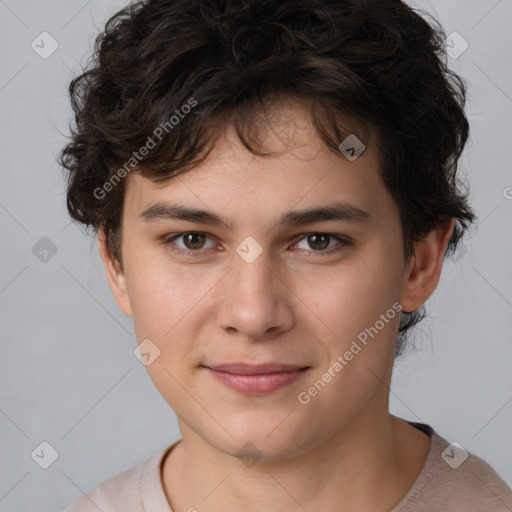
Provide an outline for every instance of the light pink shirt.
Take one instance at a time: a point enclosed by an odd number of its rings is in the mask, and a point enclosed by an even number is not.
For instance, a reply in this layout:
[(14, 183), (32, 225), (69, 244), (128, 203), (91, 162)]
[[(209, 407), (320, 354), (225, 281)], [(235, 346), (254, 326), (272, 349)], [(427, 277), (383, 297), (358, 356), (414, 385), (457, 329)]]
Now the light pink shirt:
[[(465, 452), (451, 446), (428, 425), (408, 422), (428, 434), (432, 440), (430, 450), (423, 469), (409, 491), (391, 512), (460, 512), (512, 512), (512, 491), (507, 485), (487, 463), (470, 452), (465, 459)], [(101, 483), (88, 492), (62, 512), (153, 512), (172, 512), (164, 492), (161, 480), (161, 464), (166, 454), (180, 441), (176, 441), (146, 461)], [(195, 508), (201, 509), (199, 502)]]

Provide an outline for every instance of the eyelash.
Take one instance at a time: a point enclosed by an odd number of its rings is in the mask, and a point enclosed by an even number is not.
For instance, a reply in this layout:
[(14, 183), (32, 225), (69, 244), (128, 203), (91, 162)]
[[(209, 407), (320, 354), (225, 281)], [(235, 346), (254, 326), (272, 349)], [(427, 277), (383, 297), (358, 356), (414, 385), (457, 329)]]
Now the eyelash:
[[(205, 252), (201, 249), (195, 250), (185, 250), (177, 248), (172, 245), (174, 240), (190, 234), (204, 235), (208, 238), (210, 238), (207, 233), (191, 231), (172, 235), (165, 237), (162, 242), (173, 254), (177, 254), (181, 256), (191, 257), (194, 258), (194, 253), (200, 253)], [(327, 236), (332, 240), (337, 241), (341, 247), (334, 250), (332, 248), (328, 250), (307, 251), (319, 256), (328, 256), (340, 251), (343, 247), (352, 245), (352, 242), (344, 238), (334, 234), (314, 231), (304, 234), (294, 245), (299, 243), (310, 235), (314, 234)]]

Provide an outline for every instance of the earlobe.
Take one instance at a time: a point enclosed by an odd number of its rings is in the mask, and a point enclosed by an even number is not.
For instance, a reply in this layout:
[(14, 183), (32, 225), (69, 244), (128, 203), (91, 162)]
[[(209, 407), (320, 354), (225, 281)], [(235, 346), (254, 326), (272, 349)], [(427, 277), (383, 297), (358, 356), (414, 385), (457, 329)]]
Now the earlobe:
[(105, 234), (102, 228), (98, 228), (98, 246), (100, 254), (104, 267), (109, 286), (116, 302), (123, 313), (129, 317), (133, 317), (127, 286), (125, 274), (118, 261), (114, 260), (107, 248)]
[(448, 243), (453, 232), (454, 224), (454, 220), (450, 219), (443, 222), (423, 239), (416, 243), (415, 251), (408, 268), (401, 301), (403, 311), (410, 312), (414, 311), (420, 308), (432, 294), (437, 286), (441, 273), (444, 257)]

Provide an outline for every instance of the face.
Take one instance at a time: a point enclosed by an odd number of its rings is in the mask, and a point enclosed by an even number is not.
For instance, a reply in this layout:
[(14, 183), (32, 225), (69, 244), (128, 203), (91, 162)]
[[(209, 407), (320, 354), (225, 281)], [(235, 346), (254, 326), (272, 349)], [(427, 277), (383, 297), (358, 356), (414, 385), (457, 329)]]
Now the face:
[[(139, 175), (130, 175), (125, 193), (122, 240), (124, 269), (109, 280), (120, 309), (134, 318), (137, 340), (146, 343), (152, 362), (146, 367), (159, 392), (177, 414), (181, 427), (220, 451), (234, 455), (250, 442), (265, 459), (285, 459), (305, 452), (339, 434), (363, 427), (387, 412), (387, 395), (381, 383), (390, 374), (406, 274), (402, 253), (402, 235), (398, 209), (379, 176), (376, 150), (370, 145), (354, 162), (325, 148), (300, 106), (290, 105), (278, 110), (263, 137), (267, 147), (280, 153), (263, 159), (246, 151), (231, 131), (227, 131), (207, 161), (185, 174), (159, 185)], [(331, 208), (322, 214), (316, 210)]]

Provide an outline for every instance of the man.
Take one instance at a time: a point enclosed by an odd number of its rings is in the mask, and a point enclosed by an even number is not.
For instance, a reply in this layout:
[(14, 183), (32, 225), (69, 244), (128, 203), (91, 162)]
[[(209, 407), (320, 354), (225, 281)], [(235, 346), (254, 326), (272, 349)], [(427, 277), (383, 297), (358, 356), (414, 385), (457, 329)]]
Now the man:
[(512, 492), (489, 465), (439, 436), (430, 425), (409, 423), (388, 413), (388, 400), (394, 357), (402, 352), (408, 331), (423, 317), (422, 307), (438, 285), (443, 262), (475, 217), (455, 178), (458, 161), (468, 136), (464, 83), (442, 63), (442, 33), (401, 1), (254, 1), (151, 0), (130, 5), (112, 17), (98, 41), (91, 68), (70, 84), (77, 126), (60, 159), (68, 173), (68, 209), (74, 219), (96, 229), (109, 284), (120, 309), (134, 320), (141, 356), (157, 389), (177, 415), (182, 438), (142, 464), (100, 484), (66, 510), (73, 512), (93, 510), (174, 511), (285, 511), (512, 510)]

